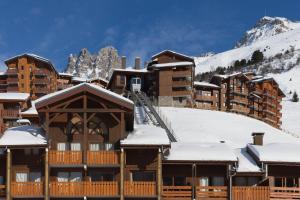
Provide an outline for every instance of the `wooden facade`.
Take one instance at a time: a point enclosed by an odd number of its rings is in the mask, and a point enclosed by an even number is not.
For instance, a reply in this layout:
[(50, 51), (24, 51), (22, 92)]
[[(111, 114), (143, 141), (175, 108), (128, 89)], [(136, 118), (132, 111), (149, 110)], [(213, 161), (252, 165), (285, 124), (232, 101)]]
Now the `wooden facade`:
[(16, 56), (5, 61), (7, 68), (6, 75), (7, 73), (7, 92), (15, 92), (30, 93), (32, 98), (32, 99), (36, 99), (46, 94), (52, 93), (57, 90), (57, 80), (58, 74), (54, 67), (50, 61), (44, 58), (31, 54), (24, 54), (22, 55)]
[(219, 98), (220, 92), (220, 87), (216, 85), (212, 84), (205, 83), (201, 82), (194, 82), (194, 103), (196, 108), (202, 109), (217, 110), (219, 109), (220, 101), (220, 96)]

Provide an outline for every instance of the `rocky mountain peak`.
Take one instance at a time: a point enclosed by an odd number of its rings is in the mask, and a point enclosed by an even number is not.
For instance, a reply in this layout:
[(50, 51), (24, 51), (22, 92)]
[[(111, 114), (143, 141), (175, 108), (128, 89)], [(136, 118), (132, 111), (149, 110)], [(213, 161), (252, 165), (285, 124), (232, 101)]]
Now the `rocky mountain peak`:
[(256, 24), (249, 30), (245, 33), (243, 37), (236, 43), (235, 48), (243, 47), (246, 46), (250, 45), (256, 41), (266, 39), (272, 36), (292, 30), (298, 27), (300, 27), (300, 23), (294, 22), (291, 21), (286, 18), (280, 17), (271, 17), (265, 16), (258, 20)]

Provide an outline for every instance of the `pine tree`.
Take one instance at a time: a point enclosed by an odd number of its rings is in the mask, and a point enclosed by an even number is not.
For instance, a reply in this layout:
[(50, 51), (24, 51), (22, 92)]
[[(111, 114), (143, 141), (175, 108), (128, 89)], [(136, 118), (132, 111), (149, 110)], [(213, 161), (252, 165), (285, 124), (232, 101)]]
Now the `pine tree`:
[(295, 92), (294, 91), (292, 98), (292, 102), (299, 102), (299, 98), (297, 93)]
[(253, 52), (251, 59), (252, 64), (255, 64), (260, 62), (263, 61), (264, 56), (262, 52), (259, 50), (257, 50)]

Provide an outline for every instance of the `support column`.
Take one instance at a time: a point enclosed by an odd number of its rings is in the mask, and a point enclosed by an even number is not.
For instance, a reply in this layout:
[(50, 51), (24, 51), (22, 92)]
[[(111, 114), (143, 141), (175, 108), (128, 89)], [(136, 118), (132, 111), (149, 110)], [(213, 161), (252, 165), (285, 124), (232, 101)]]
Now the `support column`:
[(124, 133), (125, 129), (125, 125), (124, 112), (122, 112), (120, 113), (121, 117), (120, 121), (120, 125), (121, 133), (120, 131), (121, 137), (119, 138), (123, 139), (125, 137)]
[(192, 199), (196, 199), (195, 195), (196, 191), (195, 185), (196, 181), (195, 178), (196, 180), (195, 176), (196, 178), (196, 164), (194, 164), (196, 163), (192, 164), (192, 185), (191, 183), (192, 189)]
[(86, 113), (87, 105), (87, 97), (85, 93), (83, 100), (83, 106), (84, 110), (83, 117), (83, 129), (84, 133), (82, 134), (84, 134), (83, 145), (83, 160), (84, 164), (87, 164), (87, 150), (88, 146), (87, 141), (88, 134), (87, 121), (87, 111)]
[(227, 189), (228, 187), (228, 193), (227, 191), (228, 195), (228, 199), (231, 200), (232, 200), (232, 173), (231, 175), (232, 171), (231, 173), (232, 167), (231, 163), (229, 166), (228, 164), (228, 181), (229, 183)]
[(7, 149), (7, 157), (6, 166), (7, 164), (6, 169), (6, 200), (11, 200), (11, 150), (9, 149)]
[(49, 200), (49, 152), (47, 147), (45, 150), (45, 167), (44, 165), (45, 169), (45, 184), (44, 182), (45, 186), (45, 200)]
[(120, 160), (120, 200), (124, 200), (124, 175), (125, 159), (125, 153), (123, 148), (121, 149)]
[(162, 186), (162, 152), (161, 148), (158, 149), (158, 153), (157, 160), (158, 158), (157, 164), (158, 162), (157, 169), (157, 196), (158, 198), (156, 199), (161, 200)]

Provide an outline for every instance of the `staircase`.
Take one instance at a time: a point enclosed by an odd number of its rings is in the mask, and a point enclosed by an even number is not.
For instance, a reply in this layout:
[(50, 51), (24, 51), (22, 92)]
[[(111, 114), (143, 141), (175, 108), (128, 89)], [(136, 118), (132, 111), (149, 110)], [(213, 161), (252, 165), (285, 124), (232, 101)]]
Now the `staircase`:
[(147, 116), (146, 119), (156, 126), (159, 126), (166, 130), (168, 136), (171, 142), (177, 142), (177, 140), (174, 132), (172, 128), (171, 129), (171, 124), (167, 119), (160, 111), (158, 107), (153, 106), (152, 102), (151, 101), (145, 93), (141, 92), (136, 93), (134, 92), (130, 92), (130, 96), (131, 98), (135, 103), (136, 107), (140, 106), (141, 107), (142, 107)]

